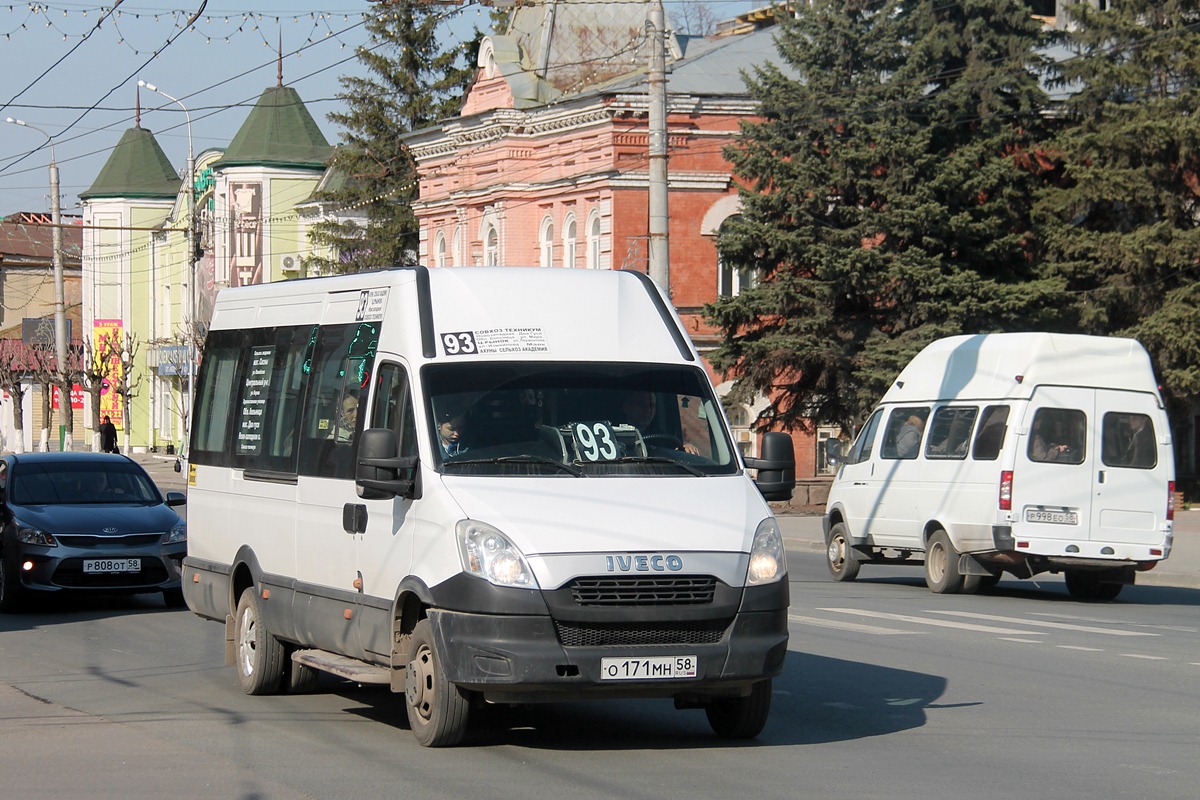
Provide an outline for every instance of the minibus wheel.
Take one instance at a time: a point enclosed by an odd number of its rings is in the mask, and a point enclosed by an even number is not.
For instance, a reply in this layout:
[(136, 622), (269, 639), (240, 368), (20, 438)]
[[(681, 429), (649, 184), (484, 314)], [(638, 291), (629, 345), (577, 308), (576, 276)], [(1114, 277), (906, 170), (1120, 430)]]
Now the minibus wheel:
[(243, 591), (239, 599), (236, 612), (234, 637), (235, 651), (235, 662), (239, 683), (246, 694), (253, 695), (271, 694), (277, 692), (283, 678), (285, 650), (284, 646), (262, 623), (256, 587), (251, 586)]
[(931, 535), (927, 544), (925, 560), (925, 572), (927, 586), (933, 593), (957, 594), (963, 588), (964, 578), (958, 568), (958, 555), (944, 530), (937, 530)]
[(1118, 596), (1124, 586), (1119, 583), (1108, 583), (1101, 581), (1099, 573), (1085, 570), (1065, 570), (1064, 575), (1065, 582), (1069, 593), (1076, 600), (1113, 600)]
[(715, 699), (705, 707), (707, 718), (712, 729), (718, 736), (728, 739), (748, 739), (756, 737), (764, 727), (770, 711), (772, 688), (772, 681), (767, 679), (754, 684), (749, 695), (744, 697), (721, 698)]
[(852, 581), (857, 577), (860, 567), (860, 562), (853, 558), (848, 540), (848, 533), (846, 525), (842, 522), (838, 522), (831, 527), (828, 539), (826, 552), (828, 569), (834, 581)]
[(468, 719), (469, 702), (458, 687), (447, 679), (437, 652), (428, 618), (416, 623), (411, 638), (412, 657), (407, 666), (405, 695), (407, 714), (411, 729), (420, 744), (427, 747), (442, 747), (457, 745), (465, 733)]

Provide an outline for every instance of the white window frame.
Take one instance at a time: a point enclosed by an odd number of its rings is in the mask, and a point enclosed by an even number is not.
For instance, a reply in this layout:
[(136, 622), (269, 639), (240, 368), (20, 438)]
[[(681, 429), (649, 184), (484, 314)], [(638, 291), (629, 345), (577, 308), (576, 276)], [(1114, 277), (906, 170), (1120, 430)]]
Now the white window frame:
[(544, 268), (553, 266), (553, 244), (554, 226), (553, 219), (548, 215), (544, 217), (540, 227), (539, 240), (539, 265)]

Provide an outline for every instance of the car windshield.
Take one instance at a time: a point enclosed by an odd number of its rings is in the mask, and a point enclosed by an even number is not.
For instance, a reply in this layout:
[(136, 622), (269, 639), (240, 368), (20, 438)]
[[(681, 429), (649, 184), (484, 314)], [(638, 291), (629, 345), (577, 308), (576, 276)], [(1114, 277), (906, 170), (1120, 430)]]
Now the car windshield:
[(735, 473), (740, 468), (722, 414), (705, 374), (699, 368), (659, 365), (530, 363), (428, 365), (423, 372), (435, 449), (441, 470), (448, 475), (557, 475), (566, 479), (606, 476), (648, 475), (690, 477)]
[(161, 495), (151, 480), (137, 465), (117, 462), (107, 463), (43, 463), (18, 464), (10, 480), (10, 501), (17, 505), (82, 504), (153, 504), (162, 502)]

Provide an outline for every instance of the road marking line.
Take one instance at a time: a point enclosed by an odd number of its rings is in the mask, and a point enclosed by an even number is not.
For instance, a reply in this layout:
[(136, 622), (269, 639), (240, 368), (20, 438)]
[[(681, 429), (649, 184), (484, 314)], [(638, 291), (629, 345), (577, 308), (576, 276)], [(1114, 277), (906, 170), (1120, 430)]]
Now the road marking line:
[(863, 633), (879, 635), (926, 635), (925, 632), (900, 630), (842, 621), (830, 620), (789, 614), (788, 619), (795, 622), (814, 626)]
[(1103, 649), (1090, 647), (1067, 645), (1057, 645), (1058, 648), (1065, 649), (1089, 652), (1103, 652)]
[(1125, 631), (1067, 623), (1062, 623), (1033, 620), (970, 612), (931, 609), (926, 612), (999, 622), (1008, 622), (1057, 629), (1117, 636), (1160, 636), (1156, 633), (1139, 631)]
[(1165, 657), (1161, 657), (1141, 654), (1129, 653), (1120, 653), (1119, 656), (1147, 660), (1170, 660)]
[(1003, 641), (1007, 641), (1019, 643), (1025, 643), (1040, 644), (1045, 643), (1041, 640), (1025, 639), (1014, 637), (997, 637)]
[(950, 628), (988, 633), (1016, 635), (1037, 635), (1041, 632), (962, 623), (936, 619), (930, 619), (908, 615), (869, 611), (861, 609), (839, 608), (820, 608), (816, 610), (838, 613), (851, 614), (880, 619), (892, 620), (916, 624)]

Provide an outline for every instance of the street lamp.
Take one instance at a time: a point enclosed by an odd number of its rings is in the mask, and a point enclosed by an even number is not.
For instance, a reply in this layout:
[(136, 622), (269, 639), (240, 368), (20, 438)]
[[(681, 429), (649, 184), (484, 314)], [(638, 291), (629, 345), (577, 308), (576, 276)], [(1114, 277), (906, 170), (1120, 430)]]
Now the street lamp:
[[(49, 176), (50, 180), (52, 218), (52, 258), (55, 298), (55, 348), (60, 396), (66, 414), (71, 414), (70, 395), (70, 387), (67, 383), (67, 341), (65, 311), (65, 298), (62, 253), (62, 234), (59, 189), (59, 173), (55, 155), (53, 137), (39, 127), (22, 120), (8, 117), (6, 122), (34, 130), (45, 136), (50, 150)], [(62, 449), (70, 450), (72, 444), (69, 438), (65, 438)]]
[(188, 355), (187, 414), (185, 420), (183, 451), (185, 455), (189, 449), (194, 399), (195, 365), (196, 360), (195, 343), (198, 328), (196, 322), (196, 228), (194, 216), (194, 171), (195, 167), (190, 112), (182, 101), (144, 80), (138, 80), (137, 85), (158, 94), (179, 105), (185, 114), (188, 142), (186, 168), (187, 225), (188, 301), (187, 327)]

